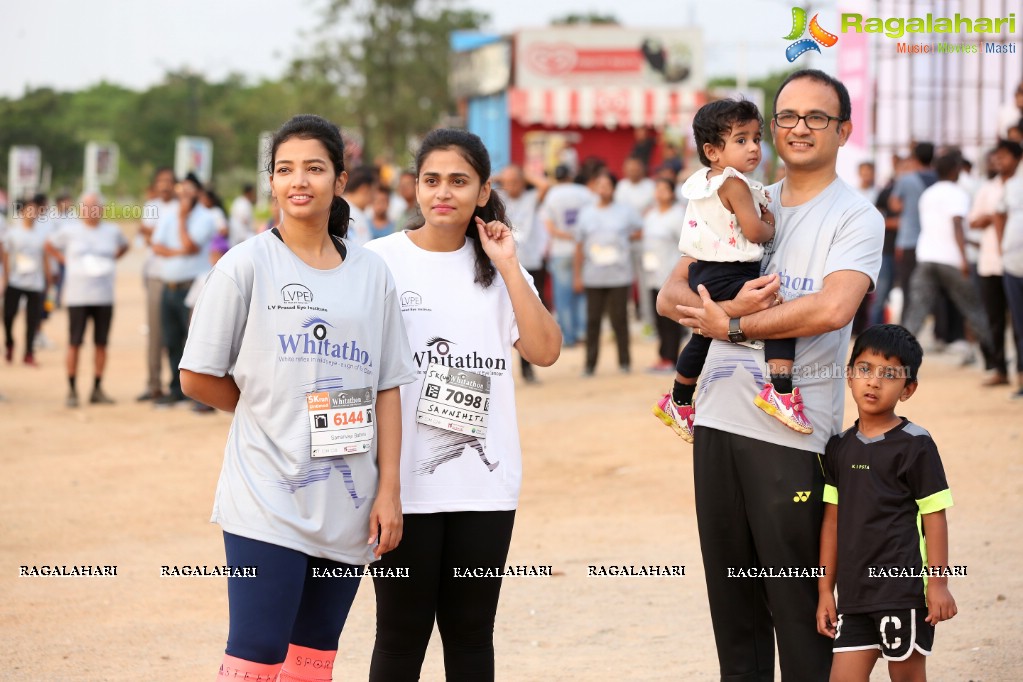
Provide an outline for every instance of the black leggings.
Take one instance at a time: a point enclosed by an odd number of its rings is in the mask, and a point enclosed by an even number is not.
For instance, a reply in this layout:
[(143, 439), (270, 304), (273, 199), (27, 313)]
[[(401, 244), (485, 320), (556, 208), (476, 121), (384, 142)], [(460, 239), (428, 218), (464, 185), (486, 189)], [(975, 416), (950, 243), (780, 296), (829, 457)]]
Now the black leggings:
[(32, 356), (34, 340), (42, 319), (45, 296), (45, 292), (27, 291), (9, 285), (4, 293), (4, 308), (3, 313), (6, 347), (14, 347), (13, 332), (13, 322), (16, 316), (22, 296), (26, 299), (26, 341), (25, 356)]
[(442, 639), (447, 680), (471, 680), (481, 682), (495, 679), (493, 633), (502, 580), (498, 578), (455, 577), (455, 572), (478, 567), (500, 569), (505, 565), (514, 522), (515, 511), (486, 512), (451, 512), (404, 515), (404, 529), (401, 544), (374, 566), (408, 569), (408, 578), (374, 577), (377, 609), (377, 629), (369, 682), (401, 682), (418, 680), (435, 619)]
[(627, 304), (630, 289), (629, 285), (619, 287), (586, 287), (586, 356), (585, 369), (591, 373), (596, 367), (599, 354), (600, 331), (604, 313), (608, 315), (615, 338), (620, 369), (628, 369), (630, 365), (629, 335), (627, 317)]

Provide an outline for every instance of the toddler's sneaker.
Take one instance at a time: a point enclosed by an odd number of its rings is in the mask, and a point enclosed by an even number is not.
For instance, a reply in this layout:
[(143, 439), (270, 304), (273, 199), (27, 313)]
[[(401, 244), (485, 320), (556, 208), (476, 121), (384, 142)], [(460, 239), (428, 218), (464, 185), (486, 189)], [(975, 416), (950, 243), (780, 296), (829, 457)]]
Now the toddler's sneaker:
[(679, 406), (674, 403), (670, 393), (666, 393), (654, 406), (652, 410), (654, 415), (662, 422), (671, 428), (688, 443), (694, 443), (694, 426), (695, 410), (691, 405)]
[(767, 383), (754, 400), (755, 404), (768, 414), (774, 417), (791, 429), (801, 433), (808, 434), (813, 433), (813, 428), (803, 410), (803, 401), (798, 388), (793, 388), (792, 394), (778, 394), (771, 383)]

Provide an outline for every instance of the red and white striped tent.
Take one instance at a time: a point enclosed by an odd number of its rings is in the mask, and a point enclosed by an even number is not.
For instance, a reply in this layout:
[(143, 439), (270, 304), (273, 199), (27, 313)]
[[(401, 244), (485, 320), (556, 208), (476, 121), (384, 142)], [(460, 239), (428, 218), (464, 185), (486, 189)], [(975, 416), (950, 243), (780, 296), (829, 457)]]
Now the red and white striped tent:
[(509, 112), (512, 119), (524, 126), (539, 125), (552, 128), (586, 128), (651, 127), (678, 126), (704, 103), (704, 93), (687, 89), (664, 87), (564, 87), (551, 89), (529, 88), (511, 88), (509, 94)]

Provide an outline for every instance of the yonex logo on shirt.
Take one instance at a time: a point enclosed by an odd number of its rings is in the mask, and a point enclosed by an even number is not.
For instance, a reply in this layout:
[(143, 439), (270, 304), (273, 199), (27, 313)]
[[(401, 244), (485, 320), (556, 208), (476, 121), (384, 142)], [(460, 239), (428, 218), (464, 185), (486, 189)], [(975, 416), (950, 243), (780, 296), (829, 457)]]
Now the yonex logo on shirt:
[(795, 495), (793, 498), (793, 502), (804, 502), (808, 500), (810, 496), (812, 491), (796, 491)]

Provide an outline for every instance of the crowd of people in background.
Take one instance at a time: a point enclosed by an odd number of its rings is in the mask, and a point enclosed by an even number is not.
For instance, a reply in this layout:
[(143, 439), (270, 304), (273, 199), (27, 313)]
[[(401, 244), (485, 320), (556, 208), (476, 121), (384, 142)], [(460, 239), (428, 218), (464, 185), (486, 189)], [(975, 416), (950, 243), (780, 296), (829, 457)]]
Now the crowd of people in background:
[[(893, 155), (891, 177), (879, 184), (873, 161), (860, 163), (857, 187), (885, 217), (886, 234), (877, 286), (863, 301), (854, 323), (855, 334), (874, 324), (900, 321), (915, 334), (931, 316), (936, 348), (958, 353), (963, 365), (975, 362), (978, 348), (986, 370), (985, 387), (1012, 384), (1005, 336), (1011, 320), (1016, 349), (1017, 397), (1023, 397), (1023, 244), (1023, 177), (1017, 176), (1023, 133), (1010, 111), (998, 113), (1002, 133), (976, 168), (956, 150), (917, 140), (904, 156)], [(689, 330), (654, 312), (656, 294), (677, 261), (686, 205), (681, 186), (696, 168), (685, 165), (680, 146), (661, 141), (658, 166), (649, 168), (657, 140), (639, 134), (629, 156), (615, 169), (596, 156), (560, 165), (545, 174), (530, 173), (516, 163), (499, 170), (492, 181), (505, 200), (522, 260), (546, 306), (555, 313), (566, 347), (585, 345), (584, 377), (596, 373), (603, 319), (607, 317), (616, 340), (617, 363), (623, 373), (632, 369), (632, 323), (656, 340), (656, 354), (647, 371), (670, 374)], [(42, 330), (51, 310), (64, 305), (70, 314), (67, 406), (77, 406), (77, 354), (87, 322), (91, 320), (96, 351), (92, 403), (114, 402), (100, 387), (112, 317), (114, 264), (127, 246), (116, 223), (86, 220), (88, 210), (103, 212), (102, 197), (96, 192), (80, 197), (77, 209), (66, 192), (51, 207), (42, 193), (20, 203), (2, 234), (3, 310), (6, 362), (38, 366), (36, 350), (49, 342)], [(149, 187), (135, 246), (145, 251), (142, 279), (145, 288), (146, 374), (138, 400), (165, 406), (188, 403), (198, 413), (211, 410), (181, 393), (177, 370), (197, 292), (214, 262), (228, 250), (279, 221), (273, 205), (268, 220), (256, 222), (258, 199), (255, 185), (247, 183), (227, 207), (217, 192), (194, 175), (176, 179), (171, 168), (158, 168)], [(343, 196), (351, 207), (349, 238), (361, 245), (404, 229), (417, 216), (415, 172), (359, 165), (350, 172)], [(25, 317), (23, 347), (13, 335), (17, 315)], [(527, 383), (538, 378), (524, 359), (520, 370)], [(785, 172), (780, 165), (772, 178), (763, 177), (765, 164), (751, 176), (774, 181)], [(1014, 113), (1023, 102), (1023, 88), (1016, 96)]]

